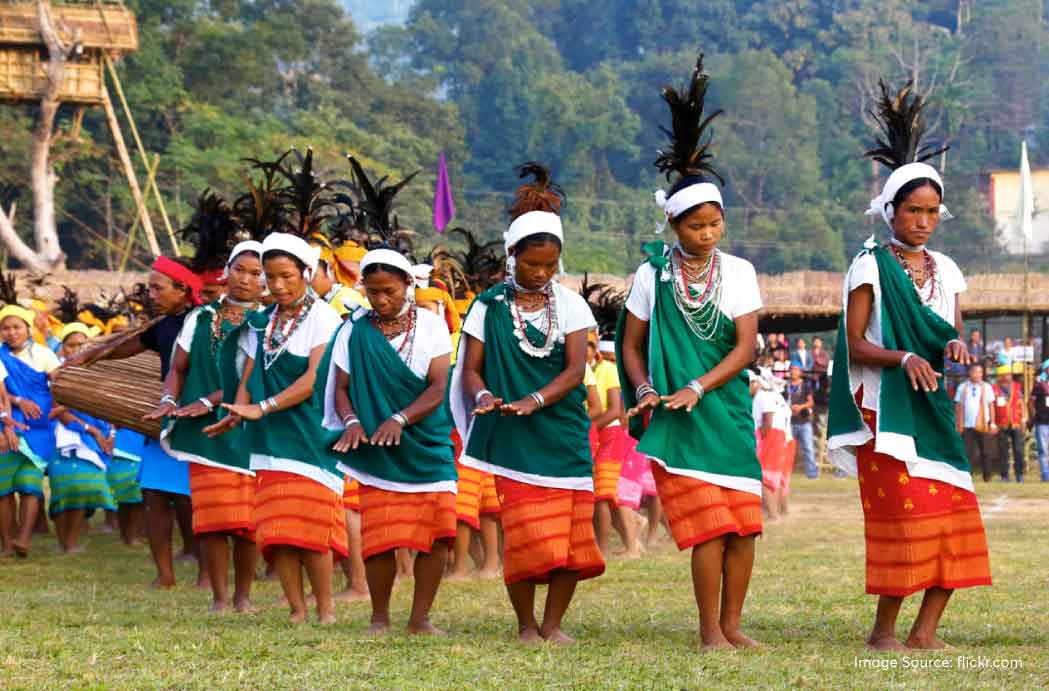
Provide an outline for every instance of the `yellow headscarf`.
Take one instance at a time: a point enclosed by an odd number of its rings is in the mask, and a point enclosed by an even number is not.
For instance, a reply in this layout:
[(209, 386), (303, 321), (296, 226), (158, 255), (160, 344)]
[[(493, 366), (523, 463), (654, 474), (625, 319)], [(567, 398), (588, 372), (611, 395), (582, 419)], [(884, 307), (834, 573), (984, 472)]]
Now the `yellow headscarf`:
[(355, 287), (359, 276), (350, 263), (359, 263), (367, 253), (367, 249), (356, 242), (351, 240), (334, 249), (329, 264), (332, 268), (336, 280), (340, 283), (349, 287)]
[[(63, 322), (50, 313), (50, 309), (45, 301), (38, 298), (33, 298), (29, 304), (29, 308), (37, 313), (46, 313), (51, 334), (56, 334), (63, 328)], [(32, 336), (34, 341), (42, 345), (46, 345), (46, 339), (45, 335), (35, 328), (35, 324), (31, 322), (32, 330)]]
[(99, 335), (100, 331), (98, 327), (89, 326), (81, 322), (72, 322), (63, 327), (59, 335), (60, 342), (64, 342), (69, 336), (78, 333), (82, 334), (89, 338), (93, 338)]
[(455, 333), (461, 329), (461, 319), (455, 302), (449, 293), (439, 288), (432, 287), (426, 288), (416, 288), (415, 293), (416, 301), (434, 302), (444, 304), (444, 317), (449, 329), (449, 333)]
[(32, 329), (36, 314), (33, 310), (27, 309), (15, 304), (9, 304), (0, 309), (0, 322), (9, 317), (13, 316), (22, 319)]

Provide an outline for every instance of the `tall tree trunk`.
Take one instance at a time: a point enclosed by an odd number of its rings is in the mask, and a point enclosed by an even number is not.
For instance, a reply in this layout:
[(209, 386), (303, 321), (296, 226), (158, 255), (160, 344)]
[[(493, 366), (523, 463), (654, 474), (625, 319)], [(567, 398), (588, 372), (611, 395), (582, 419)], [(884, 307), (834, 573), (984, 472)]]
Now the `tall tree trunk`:
[(65, 71), (67, 48), (61, 41), (52, 21), (49, 0), (38, 0), (37, 5), (41, 34), (47, 48), (48, 56), (47, 71), (48, 87), (42, 99), (33, 133), (30, 169), (30, 181), (33, 195), (34, 227), (34, 236), (39, 262), (52, 269), (64, 267), (65, 257), (59, 244), (54, 204), (54, 188), (57, 179), (50, 156), (55, 120), (60, 104), (59, 100)]

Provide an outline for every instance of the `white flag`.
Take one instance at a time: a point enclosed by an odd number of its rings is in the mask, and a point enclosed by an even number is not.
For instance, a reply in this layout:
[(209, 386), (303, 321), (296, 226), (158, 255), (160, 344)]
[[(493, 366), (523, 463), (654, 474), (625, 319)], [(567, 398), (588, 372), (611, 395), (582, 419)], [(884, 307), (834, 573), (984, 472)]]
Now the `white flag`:
[(1022, 145), (1020, 169), (1020, 199), (1017, 207), (1018, 213), (1018, 228), (1022, 236), (1030, 243), (1033, 239), (1034, 193), (1026, 141), (1022, 141)]

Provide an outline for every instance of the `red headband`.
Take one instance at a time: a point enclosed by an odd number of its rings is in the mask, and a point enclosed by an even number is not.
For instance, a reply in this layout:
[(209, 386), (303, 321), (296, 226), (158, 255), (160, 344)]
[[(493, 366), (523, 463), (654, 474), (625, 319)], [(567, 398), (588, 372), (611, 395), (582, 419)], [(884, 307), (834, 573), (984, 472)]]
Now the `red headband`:
[(200, 293), (203, 287), (203, 280), (199, 276), (180, 263), (168, 257), (160, 256), (154, 262), (151, 269), (166, 276), (172, 280), (188, 287), (190, 291), (190, 296), (193, 306), (199, 306), (201, 302)]
[(204, 286), (216, 286), (214, 285), (222, 286), (226, 285), (227, 281), (224, 275), (224, 269), (216, 269), (204, 272), (200, 275)]

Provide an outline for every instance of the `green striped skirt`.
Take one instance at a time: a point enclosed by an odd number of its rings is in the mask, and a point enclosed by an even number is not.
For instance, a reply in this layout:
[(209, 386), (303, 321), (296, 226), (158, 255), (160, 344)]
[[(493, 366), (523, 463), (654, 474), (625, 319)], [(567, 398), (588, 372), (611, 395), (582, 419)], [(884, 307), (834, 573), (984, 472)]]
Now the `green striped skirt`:
[(112, 457), (107, 465), (106, 478), (112, 493), (113, 500), (117, 505), (142, 503), (143, 499), (138, 477), (140, 462), (134, 461), (120, 457)]
[(98, 509), (114, 511), (116, 507), (106, 476), (106, 472), (92, 463), (74, 457), (61, 457), (49, 463), (48, 472), (50, 480), (51, 494), (49, 512), (51, 517), (70, 510), (80, 510), (93, 511)]
[(35, 496), (43, 500), (43, 471), (39, 468), (26, 456), (18, 451), (0, 455), (0, 497), (15, 493)]

